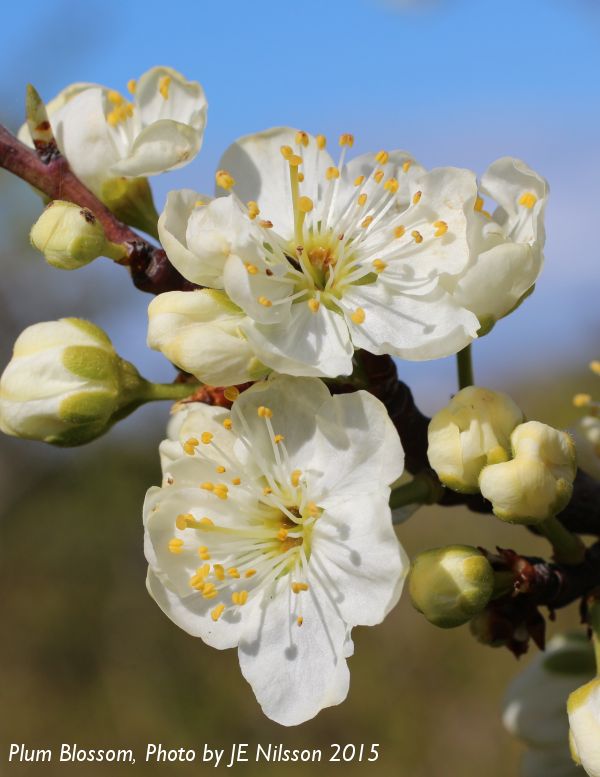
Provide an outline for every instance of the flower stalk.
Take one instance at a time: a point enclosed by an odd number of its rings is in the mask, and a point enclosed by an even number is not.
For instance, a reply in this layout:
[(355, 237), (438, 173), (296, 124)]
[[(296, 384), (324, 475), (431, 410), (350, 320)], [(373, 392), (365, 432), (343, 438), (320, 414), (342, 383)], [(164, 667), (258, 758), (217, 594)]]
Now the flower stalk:
[(564, 526), (558, 518), (555, 516), (545, 520), (545, 521), (538, 525), (539, 530), (549, 541), (553, 548), (555, 562), (570, 565), (575, 565), (580, 564), (584, 561), (586, 550), (585, 546), (580, 538), (568, 530)]
[(475, 384), (474, 377), (471, 343), (457, 353), (457, 369), (459, 390)]

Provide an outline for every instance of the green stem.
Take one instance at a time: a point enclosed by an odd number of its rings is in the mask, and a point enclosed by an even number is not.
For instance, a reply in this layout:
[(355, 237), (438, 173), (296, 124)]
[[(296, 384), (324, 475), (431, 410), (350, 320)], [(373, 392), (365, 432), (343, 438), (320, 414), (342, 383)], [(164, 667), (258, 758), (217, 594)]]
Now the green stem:
[(474, 384), (474, 379), (472, 357), (472, 349), (470, 344), (457, 353), (457, 365), (459, 389), (465, 388)]
[(557, 562), (572, 565), (576, 565), (583, 562), (585, 555), (585, 546), (579, 537), (567, 530), (561, 522), (556, 517), (552, 517), (538, 525), (538, 529), (551, 542), (554, 552), (554, 557)]
[(137, 398), (144, 402), (166, 400), (176, 401), (187, 397), (196, 392), (201, 384), (197, 383), (178, 383), (162, 384), (149, 382), (145, 382), (140, 389)]
[(588, 621), (592, 631), (593, 644), (595, 655), (597, 672), (600, 676), (600, 600), (594, 598), (589, 606), (588, 613)]
[(429, 477), (416, 475), (413, 480), (396, 488), (391, 492), (389, 502), (391, 509), (395, 509), (404, 506), (417, 503), (422, 504), (431, 504), (435, 502), (437, 494), (434, 484)]

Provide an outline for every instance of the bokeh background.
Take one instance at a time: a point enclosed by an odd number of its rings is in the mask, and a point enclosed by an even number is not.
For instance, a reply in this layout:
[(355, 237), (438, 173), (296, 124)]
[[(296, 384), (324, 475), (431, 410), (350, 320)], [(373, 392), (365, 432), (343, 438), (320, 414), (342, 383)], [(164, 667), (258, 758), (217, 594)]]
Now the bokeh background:
[[(242, 2), (54, 0), (3, 4), (0, 34), (0, 120), (16, 130), (22, 121), (25, 83), (33, 82), (46, 100), (73, 81), (93, 81), (119, 88), (154, 64), (168, 64), (203, 83), (209, 100), (209, 122), (202, 152), (187, 168), (153, 180), (159, 209), (169, 189), (187, 186), (209, 191), (220, 154), (237, 136), (282, 123), (330, 135), (354, 131), (357, 151), (405, 147), (426, 166), (457, 165), (483, 172), (492, 160), (507, 153), (524, 159), (551, 182), (546, 266), (533, 297), (473, 349), (478, 383), (510, 392), (529, 416), (566, 427), (577, 417), (569, 402), (574, 390), (599, 390), (585, 370), (588, 360), (600, 357), (598, 214), (600, 206), (600, 12), (597, 0), (505, 0), (501, 3), (478, 0), (323, 0)], [(409, 777), (514, 777), (521, 749), (500, 728), (501, 693), (519, 666), (507, 652), (478, 646), (465, 628), (443, 633), (429, 626), (404, 600), (381, 627), (356, 630), (350, 695), (346, 703), (293, 730), (266, 721), (237, 669), (235, 651), (218, 653), (179, 631), (162, 615), (145, 592), (140, 505), (147, 487), (158, 480), (157, 443), (163, 435), (168, 407), (142, 409), (108, 436), (81, 450), (66, 451), (6, 438), (0, 440), (0, 608), (4, 633), (0, 642), (0, 773), (61, 775), (61, 764), (8, 766), (5, 759), (10, 741), (41, 748), (72, 741), (83, 747), (117, 746), (143, 748), (148, 741), (171, 747), (279, 742), (295, 747), (326, 747), (330, 742), (381, 743), (381, 759), (375, 764), (344, 765), (347, 774)], [(0, 363), (7, 363), (15, 336), (25, 325), (66, 315), (87, 316), (106, 328), (120, 351), (154, 380), (170, 380), (172, 368), (145, 348), (146, 297), (132, 288), (124, 271), (106, 260), (69, 275), (51, 270), (28, 246), (27, 233), (40, 210), (39, 198), (25, 185), (0, 171)], [(547, 548), (522, 530), (458, 510), (422, 509), (398, 531), (410, 554), (448, 541), (544, 552)], [(453, 359), (398, 366), (425, 411), (432, 412), (447, 401), (455, 386)], [(310, 773), (300, 766), (238, 766), (245, 774)], [(166, 765), (159, 774), (192, 773), (198, 765)], [(105, 774), (106, 765), (78, 765), (76, 774)], [(576, 624), (576, 614), (560, 613), (558, 628)], [(138, 760), (126, 773), (144, 775), (150, 768)], [(326, 773), (335, 766), (324, 764), (311, 770)]]

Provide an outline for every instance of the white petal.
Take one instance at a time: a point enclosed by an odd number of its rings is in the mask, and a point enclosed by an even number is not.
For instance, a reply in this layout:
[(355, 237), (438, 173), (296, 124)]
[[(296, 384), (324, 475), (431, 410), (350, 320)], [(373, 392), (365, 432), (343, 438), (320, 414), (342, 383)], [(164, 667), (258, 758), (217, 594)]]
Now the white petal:
[[(136, 110), (140, 113), (142, 125), (147, 126), (158, 120), (169, 119), (189, 126), (195, 130), (198, 136), (198, 149), (199, 149), (206, 120), (207, 101), (202, 87), (198, 82), (186, 80), (183, 76), (172, 68), (162, 67), (154, 67), (142, 75), (138, 80), (135, 95)], [(166, 99), (161, 92), (160, 87), (164, 79), (169, 79)]]
[(412, 183), (426, 171), (414, 158), (410, 153), (402, 150), (394, 150), (389, 153), (388, 161), (385, 166), (380, 165), (376, 159), (376, 153), (368, 153), (357, 156), (348, 162), (344, 168), (344, 176), (352, 185), (359, 176), (364, 175), (367, 179), (375, 169), (383, 169), (385, 174), (385, 180), (392, 177), (398, 181), (399, 185), (396, 198), (399, 207), (408, 206), (413, 188)]
[[(232, 254), (227, 260), (224, 271), (224, 283), (225, 289), (232, 301), (246, 312), (249, 317), (258, 322), (266, 324), (285, 322), (289, 321), (291, 302), (289, 298), (293, 291), (293, 282), (275, 275), (270, 276), (261, 271), (255, 274), (249, 273), (242, 258)], [(259, 300), (264, 300), (268, 304), (262, 304)]]
[(379, 623), (399, 600), (410, 563), (409, 559), (397, 539), (391, 521), (391, 514), (386, 493), (378, 492), (357, 494), (351, 498), (328, 508), (316, 524), (313, 536), (313, 549), (310, 562), (321, 574), (324, 582), (334, 599), (343, 619), (350, 625), (373, 625)]
[[(245, 678), (251, 685), (258, 701), (267, 717), (283, 725), (297, 725), (312, 718), (322, 709), (343, 702), (349, 689), (349, 674), (344, 655), (347, 638), (347, 629), (335, 605), (316, 577), (308, 575), (310, 590), (297, 595), (291, 593), (288, 577), (281, 579), (270, 597), (265, 594), (259, 618), (255, 618), (252, 628), (240, 642), (239, 651), (240, 667)], [(300, 606), (304, 625), (296, 625)]]
[(145, 177), (181, 167), (193, 159), (199, 151), (200, 145), (200, 138), (197, 131), (185, 124), (165, 119), (153, 123), (139, 132), (130, 146), (126, 157), (112, 165), (111, 172), (115, 175), (120, 175), (130, 177)]
[(242, 328), (259, 359), (276, 371), (290, 375), (303, 376), (335, 377), (351, 374), (353, 349), (349, 338), (348, 329), (343, 317), (321, 305), (316, 313), (312, 312), (305, 301), (292, 305), (289, 320), (279, 324), (271, 324), (259, 325), (247, 319)]

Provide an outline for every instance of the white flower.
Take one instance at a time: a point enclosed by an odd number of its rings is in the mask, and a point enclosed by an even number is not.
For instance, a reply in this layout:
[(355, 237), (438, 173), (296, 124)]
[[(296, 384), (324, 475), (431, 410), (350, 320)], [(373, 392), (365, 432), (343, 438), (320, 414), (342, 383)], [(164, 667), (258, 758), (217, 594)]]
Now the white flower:
[(505, 461), (510, 457), (510, 436), (515, 427), (523, 421), (523, 413), (508, 395), (480, 387), (471, 386), (458, 391), (448, 405), (433, 416), (428, 428), (428, 458), (430, 464), (444, 484), (459, 492), (476, 493), (479, 489), (478, 481), (482, 468), (489, 464)]
[[(95, 84), (77, 83), (66, 88), (47, 105), (48, 112), (57, 143), (76, 175), (103, 200), (105, 185), (115, 178), (149, 176), (179, 167), (193, 159), (200, 149), (205, 125), (207, 104), (201, 84), (187, 80), (174, 69), (156, 66), (143, 74), (137, 82), (131, 80), (127, 86), (133, 94), (131, 103), (117, 91)], [(20, 139), (32, 146), (31, 136), (26, 125), (19, 132)]]
[(567, 704), (573, 754), (576, 759), (583, 767), (590, 777), (600, 777), (600, 678), (596, 678), (571, 693)]
[(479, 483), (481, 494), (492, 503), (494, 513), (503, 520), (516, 523), (531, 524), (539, 523), (558, 514), (567, 504), (571, 496), (576, 470), (575, 448), (569, 434), (536, 421), (530, 421), (516, 427), (511, 436), (512, 460), (487, 466), (481, 472)]
[[(468, 263), (467, 225), (476, 197), (476, 180), (471, 172), (447, 167), (426, 173), (403, 151), (363, 155), (345, 164), (345, 154), (353, 139), (343, 135), (341, 157), (336, 164), (325, 148), (325, 138), (286, 128), (276, 128), (241, 139), (226, 151), (216, 177), (220, 196), (215, 200), (188, 190), (171, 193), (159, 222), (159, 235), (172, 263), (190, 281), (224, 291), (248, 318), (240, 327), (260, 361), (274, 370), (294, 375), (335, 376), (351, 373), (354, 348), (412, 359), (431, 359), (455, 353), (475, 338), (479, 323), (474, 315), (455, 302), (443, 283), (464, 271)], [(206, 367), (199, 362), (194, 373)]]
[(231, 411), (201, 404), (173, 422), (170, 439), (162, 443), (163, 487), (149, 490), (144, 511), (149, 591), (166, 614), (187, 632), (220, 649), (238, 646), (239, 663), (266, 715), (284, 725), (295, 725), (313, 717), (321, 709), (341, 702), (348, 693), (349, 677), (346, 659), (352, 652), (351, 627), (379, 623), (398, 600), (409, 564), (390, 523), (389, 486), (403, 471), (403, 454), (399, 438), (382, 404), (366, 392), (331, 397), (325, 385), (314, 379), (292, 379), (285, 376), (254, 385), (236, 400)]
[(472, 258), (465, 272), (457, 280), (450, 278), (448, 286), (456, 302), (474, 312), (480, 320), (483, 329), (488, 329), (496, 321), (511, 312), (532, 289), (542, 268), (545, 237), (544, 214), (548, 193), (548, 183), (521, 160), (505, 157), (493, 163), (482, 177), (481, 193), (492, 198), (499, 205), (492, 215), (485, 210), (482, 196), (477, 198), (474, 212), (471, 216), (471, 227), (469, 236)]
[(39, 323), (25, 329), (15, 342), (13, 356), (0, 378), (0, 428), (6, 434), (43, 441), (59, 445), (77, 445), (91, 440), (105, 432), (115, 419), (115, 414), (136, 401), (136, 391), (144, 382), (133, 366), (117, 355), (108, 336), (98, 327), (88, 321), (72, 318), (55, 321)]
[[(584, 393), (574, 395), (573, 404), (578, 408), (583, 408), (587, 410), (587, 414), (578, 420), (573, 430), (573, 434), (576, 444), (578, 463), (582, 470), (600, 481), (600, 402), (594, 400), (590, 394)], [(594, 360), (588, 365), (595, 375), (600, 376), (600, 361)]]

